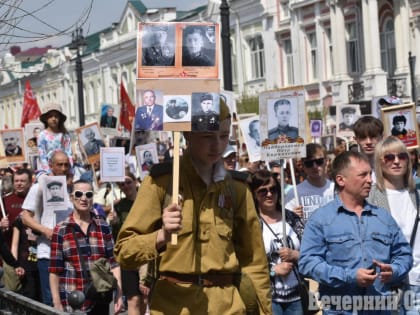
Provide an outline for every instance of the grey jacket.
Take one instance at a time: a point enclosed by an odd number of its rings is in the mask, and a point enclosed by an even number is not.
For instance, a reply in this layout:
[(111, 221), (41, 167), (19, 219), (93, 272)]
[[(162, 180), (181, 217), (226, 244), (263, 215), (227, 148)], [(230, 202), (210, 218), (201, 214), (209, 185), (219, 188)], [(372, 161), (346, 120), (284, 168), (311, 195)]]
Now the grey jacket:
[[(385, 192), (380, 191), (376, 185), (373, 185), (368, 198), (367, 199), (368, 202), (379, 207), (381, 207), (389, 211), (391, 209), (390, 208), (387, 197)], [(415, 208), (417, 209), (417, 207), (416, 196), (415, 191), (411, 191), (409, 194)]]

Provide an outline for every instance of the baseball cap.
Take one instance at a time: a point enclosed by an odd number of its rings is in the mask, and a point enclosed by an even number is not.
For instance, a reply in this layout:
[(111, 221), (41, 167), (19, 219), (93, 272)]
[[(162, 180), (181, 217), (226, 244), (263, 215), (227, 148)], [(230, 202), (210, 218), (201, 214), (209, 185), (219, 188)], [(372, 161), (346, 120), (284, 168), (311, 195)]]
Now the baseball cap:
[(226, 158), (233, 153), (236, 153), (236, 151), (233, 146), (229, 145), (228, 145), (223, 153), (223, 158)]

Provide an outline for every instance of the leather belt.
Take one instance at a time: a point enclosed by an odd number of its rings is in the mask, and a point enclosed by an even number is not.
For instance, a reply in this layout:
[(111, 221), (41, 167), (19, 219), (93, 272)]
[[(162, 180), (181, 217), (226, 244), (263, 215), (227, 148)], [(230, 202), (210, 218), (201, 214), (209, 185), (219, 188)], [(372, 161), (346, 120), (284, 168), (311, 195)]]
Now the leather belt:
[(202, 274), (198, 275), (192, 274), (182, 274), (170, 272), (161, 272), (160, 279), (168, 281), (174, 283), (189, 284), (193, 284), (204, 287), (208, 287), (217, 286), (222, 287), (226, 286), (233, 285), (234, 281), (234, 274)]

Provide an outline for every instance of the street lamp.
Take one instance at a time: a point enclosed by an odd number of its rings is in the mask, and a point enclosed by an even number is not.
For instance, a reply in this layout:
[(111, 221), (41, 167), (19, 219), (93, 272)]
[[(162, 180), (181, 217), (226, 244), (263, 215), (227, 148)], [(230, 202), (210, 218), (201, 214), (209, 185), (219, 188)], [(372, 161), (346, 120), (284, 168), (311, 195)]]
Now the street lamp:
[(233, 91), (232, 80), (232, 73), (231, 56), (230, 33), (229, 10), (229, 6), (226, 0), (222, 0), (220, 7), (219, 6), (221, 17), (221, 30), (222, 44), (223, 66), (224, 89), (229, 91)]
[(82, 53), (86, 46), (87, 46), (87, 42), (83, 35), (83, 30), (79, 26), (72, 34), (72, 41), (69, 47), (72, 50), (76, 50), (76, 67), (75, 67), (77, 79), (78, 93), (78, 102), (79, 122), (79, 126), (85, 126), (84, 107), (83, 82), (83, 74), (82, 57)]

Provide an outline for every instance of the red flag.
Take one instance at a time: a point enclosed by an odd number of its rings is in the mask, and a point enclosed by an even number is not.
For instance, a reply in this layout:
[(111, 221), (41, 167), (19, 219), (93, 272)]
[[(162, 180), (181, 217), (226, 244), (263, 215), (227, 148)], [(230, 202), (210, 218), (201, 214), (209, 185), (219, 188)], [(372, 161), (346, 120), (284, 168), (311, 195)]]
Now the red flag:
[(26, 123), (27, 123), (32, 120), (38, 119), (41, 114), (41, 111), (39, 107), (36, 99), (33, 93), (29, 80), (25, 82), (25, 88), (23, 106), (21, 121), (21, 127), (24, 127)]
[(132, 122), (134, 118), (135, 114), (135, 108), (130, 99), (124, 86), (122, 82), (121, 81), (120, 88), (120, 100), (121, 104), (120, 119), (120, 124), (124, 126), (127, 130), (131, 131), (132, 129)]

